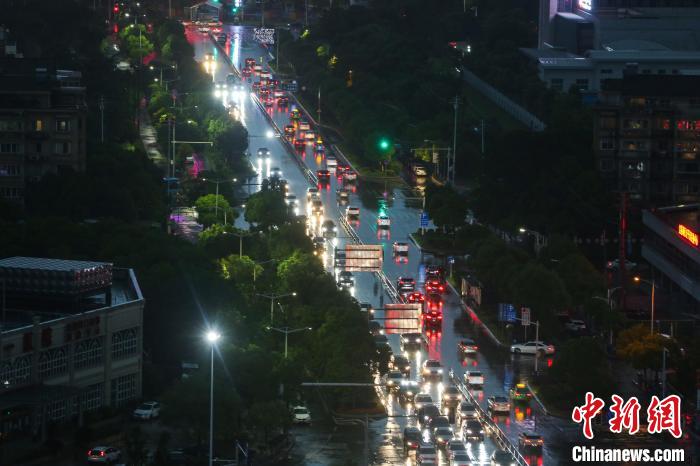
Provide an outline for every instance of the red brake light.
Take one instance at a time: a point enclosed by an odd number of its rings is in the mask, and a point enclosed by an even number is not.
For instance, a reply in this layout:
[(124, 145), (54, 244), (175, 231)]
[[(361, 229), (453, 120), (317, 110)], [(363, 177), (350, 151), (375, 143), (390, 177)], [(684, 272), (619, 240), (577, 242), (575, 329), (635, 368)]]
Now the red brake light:
[(103, 449), (101, 452), (100, 450), (100, 454), (101, 458), (103, 456), (105, 456), (105, 452)]

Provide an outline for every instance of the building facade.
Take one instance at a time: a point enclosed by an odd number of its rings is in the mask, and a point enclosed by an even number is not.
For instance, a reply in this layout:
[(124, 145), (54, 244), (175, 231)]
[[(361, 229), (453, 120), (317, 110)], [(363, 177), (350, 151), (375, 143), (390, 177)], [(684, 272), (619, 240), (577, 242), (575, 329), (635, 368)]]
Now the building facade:
[(621, 79), (631, 74), (676, 75), (700, 76), (700, 37), (697, 33), (700, 28), (700, 4), (693, 0), (540, 0), (539, 29), (539, 43), (536, 49), (527, 48), (522, 51), (537, 63), (540, 79), (552, 88), (566, 92), (573, 87), (583, 92), (597, 93), (603, 82), (610, 79)]
[(652, 266), (656, 285), (670, 292), (671, 304), (670, 309), (675, 313), (674, 317), (682, 319), (691, 319), (697, 321), (700, 317), (700, 224), (698, 220), (700, 205), (692, 204), (643, 211), (644, 240), (642, 254), (646, 261)]
[(119, 407), (141, 397), (142, 373), (142, 329), (144, 300), (133, 271), (129, 269), (114, 269), (107, 263), (14, 257), (0, 260), (0, 278), (5, 284), (5, 301), (4, 318), (0, 340), (0, 437), (27, 436), (38, 438), (50, 423), (81, 422), (84, 414), (105, 407)]
[(41, 179), (47, 173), (59, 174), (66, 170), (84, 171), (86, 154), (86, 113), (85, 88), (81, 86), (81, 74), (75, 71), (63, 70), (51, 70), (45, 67), (36, 67), (30, 72), (23, 70), (20, 59), (6, 59), (0, 62), (0, 197), (19, 203), (24, 203), (26, 186)]
[(595, 107), (594, 130), (594, 146), (600, 171), (611, 191), (628, 193), (631, 200), (647, 206), (656, 206), (697, 202), (700, 198), (700, 89), (697, 85), (699, 78), (684, 76), (649, 76), (637, 75), (621, 80), (613, 80), (606, 82)]

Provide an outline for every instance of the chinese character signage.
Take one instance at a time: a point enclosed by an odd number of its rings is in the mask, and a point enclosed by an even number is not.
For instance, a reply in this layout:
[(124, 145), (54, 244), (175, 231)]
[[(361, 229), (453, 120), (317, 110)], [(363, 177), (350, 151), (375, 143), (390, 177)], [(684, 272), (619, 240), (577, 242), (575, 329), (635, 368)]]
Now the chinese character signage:
[(512, 304), (499, 303), (498, 308), (499, 321), (505, 322), (512, 323), (516, 322), (517, 318), (516, 309), (514, 305)]
[(700, 240), (697, 233), (692, 230), (684, 225), (679, 224), (677, 230), (679, 235), (692, 245), (696, 247), (700, 244)]

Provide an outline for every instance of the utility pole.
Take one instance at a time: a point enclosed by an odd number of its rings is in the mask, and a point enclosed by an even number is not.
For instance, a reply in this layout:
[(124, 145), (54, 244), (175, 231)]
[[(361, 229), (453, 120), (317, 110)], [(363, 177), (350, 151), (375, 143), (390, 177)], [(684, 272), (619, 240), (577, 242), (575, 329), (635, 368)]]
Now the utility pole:
[(280, 39), (279, 28), (277, 28), (276, 31), (276, 56), (275, 54), (276, 60), (276, 71), (279, 75), (280, 70), (279, 69), (279, 45)]
[(101, 143), (104, 143), (104, 97), (105, 96), (101, 95), (99, 100), (100, 120), (101, 124), (100, 122)]
[(619, 284), (622, 288), (621, 290), (622, 304), (625, 307), (626, 299), (626, 247), (627, 225), (627, 192), (621, 194), (620, 210), (619, 217)]
[(481, 118), (481, 150), (482, 156), (485, 152), (485, 120)]
[(321, 88), (319, 85), (318, 92), (318, 108), (317, 112), (318, 116), (318, 122), (319, 128), (321, 125)]
[(455, 181), (455, 166), (457, 159), (457, 110), (459, 107), (459, 99), (456, 95), (453, 103), (455, 111), (455, 120), (454, 127), (452, 133), (452, 163), (447, 165), (451, 167), (451, 173), (447, 174), (448, 178), (448, 182), (450, 181), (449, 177), (452, 176), (451, 180), (453, 185)]
[[(539, 373), (538, 372), (538, 361), (540, 354), (538, 350), (535, 355), (535, 366), (534, 364), (535, 374)], [(536, 331), (535, 342), (539, 344), (539, 321), (535, 322)]]
[(308, 0), (305, 0), (305, 26), (308, 27)]

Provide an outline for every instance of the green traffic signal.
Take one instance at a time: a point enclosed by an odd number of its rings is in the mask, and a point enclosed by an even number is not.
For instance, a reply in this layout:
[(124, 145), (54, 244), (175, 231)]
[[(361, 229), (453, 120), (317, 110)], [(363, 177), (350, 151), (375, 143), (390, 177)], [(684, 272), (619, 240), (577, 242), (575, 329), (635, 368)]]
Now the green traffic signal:
[(385, 150), (389, 149), (390, 145), (389, 139), (383, 138), (379, 140), (379, 147), (381, 150)]

